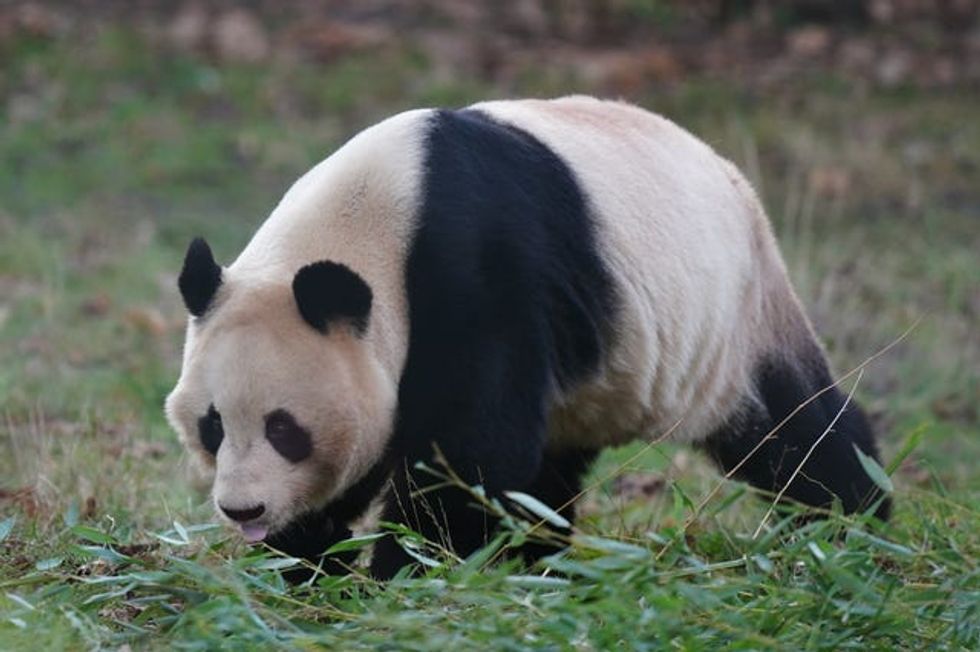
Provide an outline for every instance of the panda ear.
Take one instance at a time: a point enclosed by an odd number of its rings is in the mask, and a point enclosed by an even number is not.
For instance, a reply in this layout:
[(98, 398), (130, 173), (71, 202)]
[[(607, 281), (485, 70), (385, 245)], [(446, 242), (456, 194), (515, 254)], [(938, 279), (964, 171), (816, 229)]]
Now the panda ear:
[(185, 304), (188, 310), (193, 316), (198, 317), (205, 313), (222, 281), (222, 274), (221, 267), (215, 262), (211, 249), (203, 238), (198, 237), (191, 242), (186, 253), (182, 269), (177, 282)]
[(367, 327), (372, 301), (372, 291), (365, 281), (357, 274), (344, 265), (325, 260), (313, 263), (302, 268), (296, 273), (292, 285), (294, 296), (300, 313), (306, 322), (315, 329), (323, 333), (327, 333), (330, 322), (343, 320), (350, 323), (358, 335), (363, 335)]

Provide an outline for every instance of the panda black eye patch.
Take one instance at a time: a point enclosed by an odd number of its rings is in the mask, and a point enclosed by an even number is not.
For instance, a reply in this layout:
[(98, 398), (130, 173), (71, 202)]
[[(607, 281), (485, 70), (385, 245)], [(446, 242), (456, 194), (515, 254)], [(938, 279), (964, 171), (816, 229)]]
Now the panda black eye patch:
[(287, 460), (293, 463), (297, 463), (309, 457), (312, 452), (312, 440), (309, 432), (298, 424), (293, 416), (287, 411), (283, 409), (276, 409), (265, 416), (265, 433), (266, 437), (274, 449)]
[(224, 436), (222, 421), (220, 414), (211, 403), (206, 414), (198, 419), (199, 438), (204, 449), (213, 456), (216, 455)]

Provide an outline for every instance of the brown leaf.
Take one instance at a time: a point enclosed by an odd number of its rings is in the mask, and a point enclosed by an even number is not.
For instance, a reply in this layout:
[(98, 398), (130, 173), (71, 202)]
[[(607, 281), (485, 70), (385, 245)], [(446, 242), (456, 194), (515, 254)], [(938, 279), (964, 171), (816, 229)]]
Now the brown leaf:
[(141, 459), (147, 458), (156, 459), (161, 458), (167, 454), (169, 449), (166, 445), (161, 442), (136, 441), (133, 446), (132, 454), (134, 458)]
[(814, 57), (826, 52), (831, 42), (831, 36), (829, 30), (820, 26), (807, 26), (789, 33), (787, 37), (787, 47), (791, 54), (802, 57)]
[(899, 474), (913, 483), (918, 486), (925, 486), (929, 484), (931, 479), (931, 475), (928, 469), (920, 465), (918, 461), (913, 457), (909, 457), (904, 460), (897, 470)]
[(137, 544), (120, 544), (114, 546), (115, 550), (124, 555), (131, 556), (138, 556), (147, 554), (158, 549), (160, 544), (154, 543), (139, 543)]
[(95, 559), (81, 565), (77, 570), (77, 574), (81, 576), (100, 576), (108, 574), (112, 570), (113, 566), (108, 562), (102, 559)]
[(851, 178), (849, 173), (844, 169), (837, 167), (828, 167), (820, 166), (812, 169), (809, 174), (808, 182), (811, 188), (816, 194), (824, 196), (835, 197), (843, 195), (847, 192), (851, 185)]
[(215, 22), (213, 27), (212, 38), (215, 49), (221, 58), (229, 61), (251, 63), (260, 62), (268, 57), (270, 50), (270, 43), (265, 29), (254, 14), (242, 8), (237, 8), (229, 11), (221, 15)]
[(31, 518), (35, 518), (38, 514), (40, 510), (40, 501), (38, 495), (33, 487), (24, 487), (19, 489), (9, 490), (0, 488), (0, 502), (8, 502), (20, 508), (27, 517)]
[(166, 331), (167, 327), (167, 323), (160, 311), (154, 308), (148, 307), (132, 307), (125, 312), (124, 319), (129, 325), (142, 332), (150, 335), (157, 336), (163, 335)]
[(58, 13), (50, 7), (38, 2), (26, 2), (19, 6), (17, 14), (17, 21), (21, 30), (33, 36), (42, 37), (51, 37), (64, 30), (67, 21), (64, 16)]
[(614, 480), (612, 490), (614, 494), (628, 500), (644, 499), (649, 498), (662, 491), (665, 486), (665, 479), (660, 475), (648, 473), (628, 473), (619, 476)]
[(203, 44), (207, 34), (208, 22), (208, 15), (203, 5), (197, 2), (191, 2), (182, 6), (167, 29), (169, 38), (175, 47), (186, 52), (200, 49)]
[[(115, 602), (102, 608), (98, 613), (101, 618), (118, 622), (130, 622), (143, 611), (146, 607), (135, 605), (129, 602)], [(122, 652), (127, 649), (131, 652), (130, 646), (127, 644), (119, 648), (118, 652)]]
[(81, 310), (84, 315), (91, 317), (100, 317), (106, 315), (112, 304), (111, 297), (105, 293), (99, 293), (84, 300), (81, 305)]
[(313, 56), (323, 60), (328, 60), (350, 53), (378, 47), (394, 39), (395, 35), (390, 28), (379, 25), (362, 25), (333, 21), (319, 21), (300, 25), (290, 30), (283, 40), (293, 46), (298, 47), (308, 52)]

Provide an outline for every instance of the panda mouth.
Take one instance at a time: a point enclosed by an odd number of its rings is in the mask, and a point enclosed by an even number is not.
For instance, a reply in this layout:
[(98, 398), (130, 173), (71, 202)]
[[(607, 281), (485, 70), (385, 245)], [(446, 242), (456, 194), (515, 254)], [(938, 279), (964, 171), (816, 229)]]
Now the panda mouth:
[(265, 539), (269, 532), (269, 526), (262, 523), (251, 522), (242, 524), (241, 527), (242, 534), (247, 543), (257, 543)]

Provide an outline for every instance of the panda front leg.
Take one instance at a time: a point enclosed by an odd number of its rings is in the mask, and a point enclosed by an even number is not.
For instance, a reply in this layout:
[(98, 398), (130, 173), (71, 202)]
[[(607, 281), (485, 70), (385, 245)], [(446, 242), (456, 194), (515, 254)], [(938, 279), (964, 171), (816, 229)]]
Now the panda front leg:
[[(351, 530), (343, 523), (339, 523), (325, 511), (309, 513), (296, 520), (283, 530), (270, 537), (266, 542), (271, 547), (289, 556), (304, 560), (318, 567), (321, 572), (330, 575), (338, 575), (346, 573), (357, 557), (356, 550), (325, 557), (323, 553), (334, 544), (351, 536)], [(284, 578), (293, 584), (308, 581), (316, 572), (311, 567), (301, 566), (283, 572)]]
[[(330, 575), (341, 575), (347, 573), (354, 563), (359, 553), (354, 550), (325, 555), (325, 551), (335, 544), (353, 536), (349, 524), (362, 517), (385, 485), (391, 472), (392, 464), (391, 456), (386, 453), (360, 480), (350, 487), (338, 498), (320, 510), (309, 512), (299, 517), (284, 529), (272, 535), (266, 542), (271, 547), (290, 556), (303, 559), (318, 567), (320, 572)], [(316, 572), (307, 566), (285, 571), (283, 576), (292, 583), (307, 581)]]
[[(465, 557), (487, 543), (496, 525), (495, 519), (478, 505), (466, 490), (457, 486), (433, 486), (434, 478), (427, 472), (414, 467), (406, 461), (397, 468), (392, 476), (381, 520), (403, 525), (420, 534), (427, 540), (451, 550), (460, 557)], [(402, 547), (392, 534), (379, 540), (375, 545), (371, 565), (371, 575), (380, 580), (390, 579), (402, 568), (417, 562)]]
[[(456, 486), (444, 486), (433, 490), (426, 485), (433, 480), (426, 472), (405, 467), (394, 475), (381, 520), (403, 524), (422, 535), (428, 540), (447, 547), (462, 558), (491, 541), (498, 525), (497, 519), (483, 509), (467, 491)], [(529, 483), (511, 487), (533, 496), (558, 512), (571, 523), (575, 517), (575, 501), (581, 490), (583, 476), (597, 455), (596, 451), (580, 449), (545, 451), (534, 479)], [(376, 543), (371, 569), (377, 579), (388, 579), (415, 560), (403, 550), (394, 537), (388, 536)], [(534, 541), (524, 544), (518, 552), (529, 565), (564, 546), (559, 542)], [(560, 534), (571, 535), (570, 530)]]

